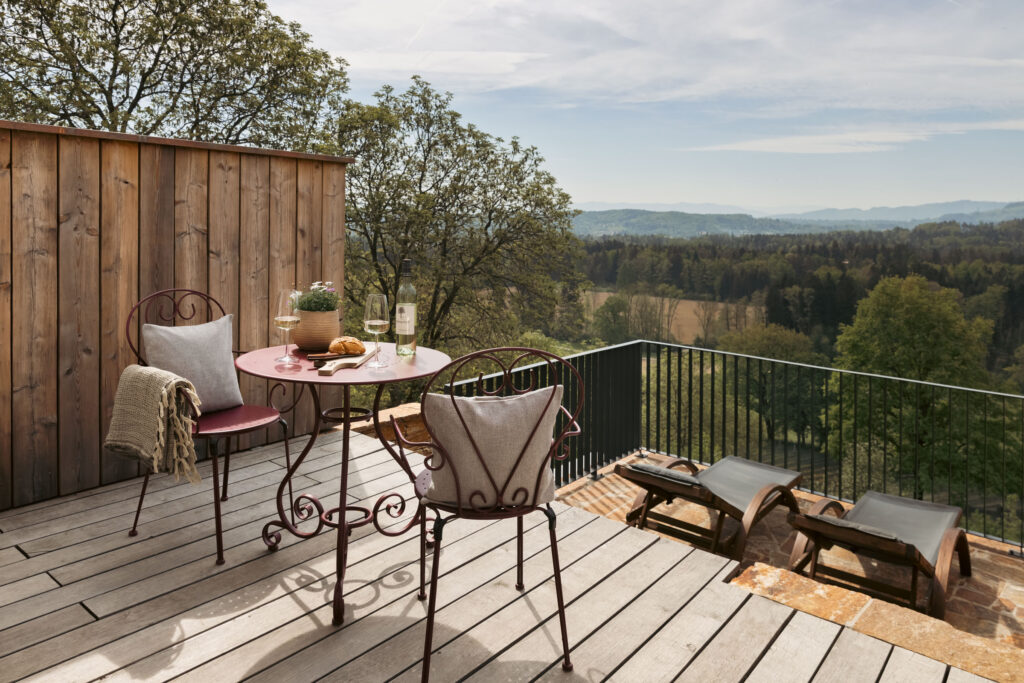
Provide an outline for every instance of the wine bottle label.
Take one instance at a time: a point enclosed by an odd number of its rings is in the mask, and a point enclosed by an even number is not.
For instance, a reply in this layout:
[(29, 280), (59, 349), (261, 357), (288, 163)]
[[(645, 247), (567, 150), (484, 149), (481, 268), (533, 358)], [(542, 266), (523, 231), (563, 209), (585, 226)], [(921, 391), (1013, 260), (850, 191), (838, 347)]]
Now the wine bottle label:
[(400, 335), (415, 335), (416, 313), (416, 304), (406, 303), (396, 304), (396, 333)]

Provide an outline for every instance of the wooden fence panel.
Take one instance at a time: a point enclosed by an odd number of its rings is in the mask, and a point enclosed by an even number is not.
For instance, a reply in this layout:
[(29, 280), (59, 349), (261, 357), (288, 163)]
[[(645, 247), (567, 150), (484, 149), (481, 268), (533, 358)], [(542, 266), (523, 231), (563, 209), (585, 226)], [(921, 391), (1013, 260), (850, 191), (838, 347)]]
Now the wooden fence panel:
[(225, 308), (226, 312), (233, 315), (233, 349), (239, 349), (239, 238), (239, 154), (227, 152), (211, 152), (209, 163), (210, 174), (209, 193), (209, 243), (208, 266), (209, 293)]
[(100, 373), (100, 144), (98, 140), (83, 138), (68, 138), (59, 142), (59, 295), (58, 300), (59, 342), (58, 388), (59, 392), (60, 493), (64, 494), (97, 486), (100, 480), (101, 421), (99, 395)]
[(12, 258), (13, 262), (12, 343), (12, 400), (13, 502), (15, 506), (58, 495), (59, 489), (58, 462), (57, 347), (58, 326), (57, 321), (57, 140), (55, 135), (18, 132), (12, 138)]
[[(209, 180), (208, 172), (209, 154), (205, 150), (177, 149), (175, 153), (175, 287), (193, 289), (205, 292), (209, 291), (208, 268), (208, 218), (207, 207)], [(200, 309), (195, 317), (185, 324), (205, 323), (208, 318), (206, 309)]]
[[(322, 280), (321, 246), (322, 242), (322, 164), (317, 161), (297, 161), (296, 188), (296, 283), (299, 288), (306, 288), (313, 282)], [(294, 412), (295, 433), (304, 434), (313, 431), (314, 413), (312, 398), (307, 394), (302, 397)]]
[[(102, 420), (101, 432), (104, 436), (111, 417), (118, 381), (124, 368), (136, 360), (124, 334), (130, 309), (138, 299), (139, 225), (139, 157), (138, 146), (127, 142), (103, 140), (101, 144), (101, 211), (100, 230), (101, 252), (101, 386), (100, 401)], [(107, 483), (135, 476), (139, 470), (138, 462), (126, 457), (103, 451), (101, 455), (101, 483)]]
[[(269, 290), (271, 315), (275, 315), (280, 293), (284, 288), (296, 286), (296, 164), (294, 160), (272, 158), (270, 162), (269, 243)], [(269, 337), (269, 344), (279, 344), (284, 342), (284, 334), (274, 328)], [(289, 433), (295, 435), (294, 411), (290, 411), (285, 417), (289, 424)], [(288, 387), (290, 400), (292, 387)]]
[(11, 380), (12, 320), (11, 316), (12, 288), (11, 179), (11, 131), (0, 129), (0, 331), (0, 417), (0, 509), (11, 508), (13, 492), (12, 467), (12, 405)]
[(139, 151), (139, 298), (175, 286), (175, 193), (175, 149), (166, 146), (149, 144), (141, 144)]
[[(323, 279), (344, 282), (344, 167), (351, 159), (251, 149), (0, 121), (0, 331), (0, 510), (138, 475), (137, 462), (102, 451), (120, 373), (135, 358), (124, 335), (127, 315), (140, 296), (175, 286), (211, 292), (235, 318), (237, 348), (252, 349), (282, 342), (271, 321), (281, 287)], [(244, 376), (240, 380), (246, 402), (265, 404), (267, 382)], [(310, 399), (287, 417), (299, 435), (313, 427)], [(250, 435), (241, 442), (243, 448), (281, 438), (277, 429)]]
[[(345, 166), (340, 164), (324, 164), (322, 171), (322, 206), (321, 269), (324, 279), (333, 281), (340, 288), (344, 285), (345, 215)], [(338, 387), (326, 387), (321, 397), (324, 406), (339, 406), (342, 401), (342, 389)], [(339, 316), (344, 320), (345, 301), (343, 296)], [(342, 329), (342, 333), (359, 335), (360, 331)]]
[[(268, 261), (269, 257), (270, 163), (269, 158), (244, 155), (241, 160), (240, 187), (240, 290), (246, 293), (239, 301), (239, 348), (246, 351), (267, 346), (271, 320)], [(242, 395), (246, 403), (261, 404), (267, 401), (268, 381), (243, 374), (240, 378)], [(267, 433), (263, 430), (240, 437), (240, 448), (252, 447), (266, 443)], [(280, 438), (275, 429), (270, 439)]]

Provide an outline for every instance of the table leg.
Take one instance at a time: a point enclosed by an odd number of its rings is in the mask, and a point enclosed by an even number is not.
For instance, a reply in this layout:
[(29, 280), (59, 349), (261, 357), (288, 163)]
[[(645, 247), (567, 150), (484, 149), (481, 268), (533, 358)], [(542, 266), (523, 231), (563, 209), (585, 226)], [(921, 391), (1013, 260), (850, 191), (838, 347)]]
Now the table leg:
[[(319, 395), (315, 386), (310, 385), (309, 390), (313, 401), (315, 417), (313, 431), (298, 458), (292, 463), (278, 487), (276, 498), (278, 518), (270, 521), (263, 528), (262, 537), (269, 550), (276, 550), (282, 538), (279, 529), (283, 529), (300, 538), (308, 538), (319, 534), (325, 526), (323, 518), (324, 508), (317, 498), (308, 494), (301, 494), (294, 502), (288, 515), (284, 504), (285, 492), (290, 489), (292, 477), (314, 445), (321, 431), (321, 417)], [(302, 531), (290, 518), (292, 514), (297, 518), (299, 523), (313, 517), (317, 518), (317, 527), (311, 531)]]
[(343, 586), (347, 560), (347, 552), (349, 529), (346, 512), (350, 430), (350, 389), (349, 385), (343, 385), (343, 410), (344, 420), (343, 425), (342, 458), (340, 480), (339, 505), (337, 533), (336, 568), (336, 583), (333, 595), (333, 624), (337, 626), (343, 624), (344, 614)]

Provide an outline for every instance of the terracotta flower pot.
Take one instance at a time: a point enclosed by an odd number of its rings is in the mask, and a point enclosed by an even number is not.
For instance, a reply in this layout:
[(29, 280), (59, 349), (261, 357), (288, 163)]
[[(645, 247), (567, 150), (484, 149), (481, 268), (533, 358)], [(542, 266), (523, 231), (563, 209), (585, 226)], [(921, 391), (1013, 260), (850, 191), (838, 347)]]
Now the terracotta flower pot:
[(298, 325), (292, 332), (292, 340), (300, 350), (312, 352), (323, 352), (328, 350), (331, 341), (340, 335), (340, 326), (339, 315), (336, 310), (328, 311), (309, 311), (297, 310), (300, 321)]

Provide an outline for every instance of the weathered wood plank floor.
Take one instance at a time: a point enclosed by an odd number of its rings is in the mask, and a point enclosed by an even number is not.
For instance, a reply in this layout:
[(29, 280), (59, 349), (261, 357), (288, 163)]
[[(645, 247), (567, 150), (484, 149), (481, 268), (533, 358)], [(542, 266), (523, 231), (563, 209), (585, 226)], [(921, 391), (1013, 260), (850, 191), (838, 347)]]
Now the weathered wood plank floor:
[[(329, 600), (333, 584), (334, 532), (303, 541), (287, 536), (278, 552), (268, 552), (258, 534), (273, 511), (272, 496), (284, 471), (282, 450), (275, 445), (235, 455), (232, 462), (230, 499), (223, 505), (227, 564), (215, 566), (211, 491), (159, 477), (151, 481), (137, 538), (128, 537), (140, 481), (125, 482), (0, 514), (0, 680), (82, 681), (96, 679), (190, 680), (339, 681), (418, 680), (426, 605), (415, 599), (418, 545), (414, 533), (392, 539), (364, 527), (352, 533), (346, 589), (346, 622), (342, 628), (332, 627)], [(527, 518), (525, 593), (514, 590), (514, 523), (456, 522), (446, 527), (431, 671), (434, 680), (663, 681), (952, 680), (967, 681), (979, 678), (723, 583), (733, 562), (559, 503), (558, 528), (574, 673), (559, 669), (559, 635), (545, 517)], [(387, 491), (412, 489), (377, 441), (354, 433), (349, 501), (371, 501)], [(338, 496), (339, 433), (325, 434), (302, 468), (295, 486), (333, 503)]]

